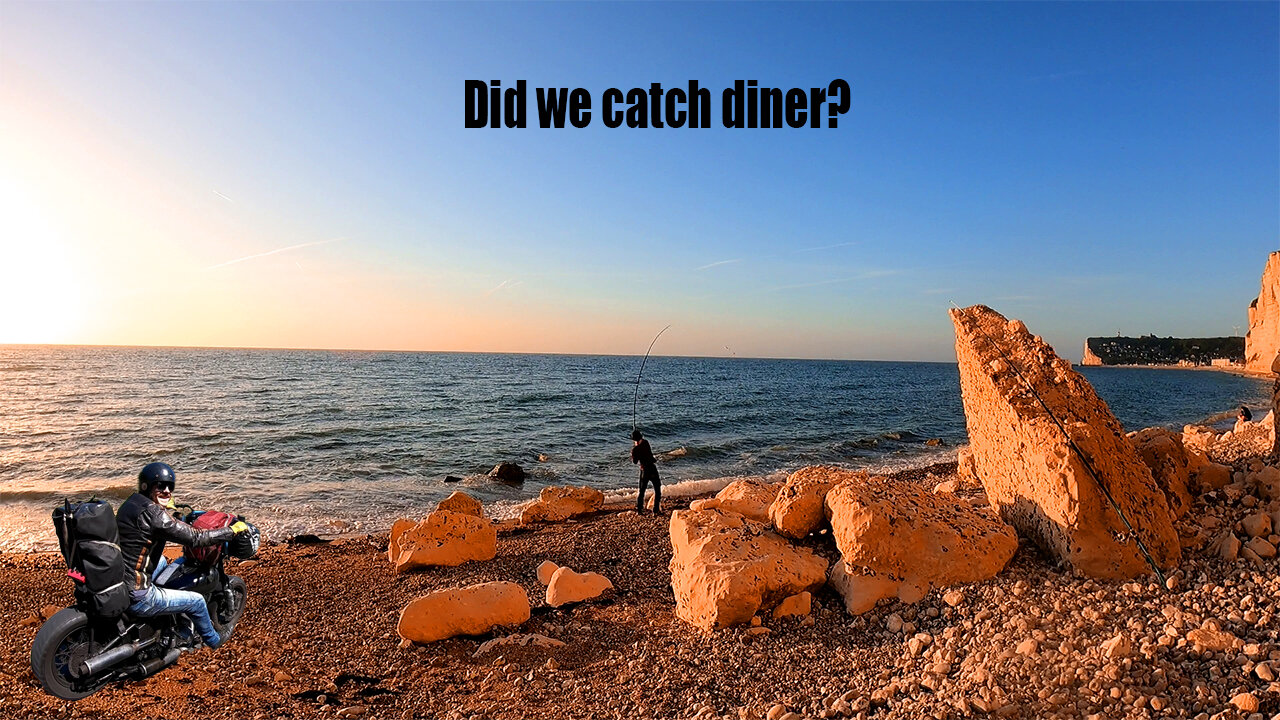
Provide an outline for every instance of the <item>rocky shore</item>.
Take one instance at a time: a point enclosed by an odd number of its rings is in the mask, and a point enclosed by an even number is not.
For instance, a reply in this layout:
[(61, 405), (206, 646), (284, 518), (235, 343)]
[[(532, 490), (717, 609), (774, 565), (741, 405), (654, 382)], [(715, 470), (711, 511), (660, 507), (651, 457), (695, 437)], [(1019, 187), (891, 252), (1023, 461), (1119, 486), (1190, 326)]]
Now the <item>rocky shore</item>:
[[(1094, 581), (1057, 566), (1024, 540), (1006, 569), (994, 579), (932, 594), (914, 605), (885, 600), (865, 614), (851, 617), (830, 588), (816, 592), (809, 615), (702, 633), (674, 616), (667, 517), (608, 511), (569, 522), (532, 528), (500, 526), (496, 557), (489, 561), (402, 574), (389, 571), (385, 534), (317, 544), (274, 546), (234, 569), (251, 587), (251, 605), (232, 642), (218, 651), (202, 650), (144, 683), (111, 688), (73, 705), (45, 696), (29, 670), (27, 656), (41, 608), (63, 604), (69, 587), (57, 555), (0, 555), (0, 622), (9, 630), (0, 649), (0, 715), (7, 717), (426, 718), (640, 718), (999, 717), (1174, 717), (1271, 718), (1280, 712), (1280, 622), (1276, 607), (1280, 584), (1274, 561), (1225, 560), (1211, 548), (1210, 532), (1183, 535), (1190, 541), (1172, 592), (1151, 581)], [(535, 599), (543, 593), (536, 566), (543, 561), (608, 574), (616, 589), (594, 602), (555, 608), (535, 601), (532, 618), (518, 630), (410, 646), (394, 631), (401, 608), (416, 597), (442, 588), (501, 580), (516, 581)], [(1258, 499), (1250, 494), (1213, 493), (1199, 497), (1189, 514), (1218, 529), (1252, 513)], [(930, 489), (955, 477), (953, 464), (895, 476)], [(832, 562), (837, 554), (828, 539), (804, 542)]]

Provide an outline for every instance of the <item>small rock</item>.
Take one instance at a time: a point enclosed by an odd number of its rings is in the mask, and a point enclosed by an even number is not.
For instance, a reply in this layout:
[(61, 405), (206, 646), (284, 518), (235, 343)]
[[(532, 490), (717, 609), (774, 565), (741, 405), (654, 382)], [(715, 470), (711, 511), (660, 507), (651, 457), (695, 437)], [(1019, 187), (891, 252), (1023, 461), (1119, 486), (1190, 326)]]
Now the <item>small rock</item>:
[(965, 599), (965, 595), (963, 591), (956, 589), (952, 589), (943, 594), (942, 599), (949, 607), (956, 607), (963, 603)]
[(1261, 537), (1255, 537), (1245, 544), (1245, 549), (1251, 551), (1260, 558), (1267, 559), (1275, 557), (1277, 553), (1277, 548), (1267, 540)]
[(366, 712), (367, 708), (363, 706), (350, 706), (341, 709), (336, 712), (337, 717), (346, 718), (355, 718), (363, 716)]
[(1234, 706), (1241, 711), (1249, 713), (1257, 712), (1259, 708), (1259, 700), (1253, 693), (1243, 692), (1231, 697), (1230, 704)]
[(901, 631), (904, 625), (903, 620), (897, 613), (892, 613), (886, 620), (886, 629), (890, 632), (895, 634)]
[(1255, 512), (1245, 517), (1241, 522), (1241, 526), (1245, 533), (1252, 538), (1266, 537), (1271, 531), (1271, 519), (1268, 514), (1261, 512)]
[(780, 718), (788, 712), (786, 707), (781, 704), (774, 704), (769, 710), (766, 715), (766, 720), (780, 720)]

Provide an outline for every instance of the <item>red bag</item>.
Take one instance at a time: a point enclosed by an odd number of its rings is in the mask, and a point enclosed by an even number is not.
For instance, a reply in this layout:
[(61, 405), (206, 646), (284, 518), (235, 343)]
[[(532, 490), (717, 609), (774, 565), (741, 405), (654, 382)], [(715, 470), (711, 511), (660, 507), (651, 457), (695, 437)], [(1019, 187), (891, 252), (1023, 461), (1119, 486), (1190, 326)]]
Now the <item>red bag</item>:
[[(228, 527), (234, 523), (235, 515), (214, 511), (207, 511), (198, 516), (192, 523), (193, 528), (200, 531), (216, 529)], [(186, 553), (195, 561), (202, 564), (210, 564), (217, 560), (223, 548), (223, 544), (219, 543), (214, 545), (196, 548), (187, 548)]]

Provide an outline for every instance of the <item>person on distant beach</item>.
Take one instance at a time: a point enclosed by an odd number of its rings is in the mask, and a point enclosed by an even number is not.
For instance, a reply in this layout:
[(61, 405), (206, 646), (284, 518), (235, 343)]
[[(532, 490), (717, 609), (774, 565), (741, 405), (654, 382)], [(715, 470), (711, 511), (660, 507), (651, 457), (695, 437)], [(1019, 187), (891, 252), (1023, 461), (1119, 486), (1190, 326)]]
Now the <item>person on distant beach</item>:
[(1252, 414), (1248, 407), (1242, 405), (1239, 409), (1237, 417), (1237, 421), (1233, 431), (1238, 434), (1248, 423), (1252, 421)]
[(647, 484), (652, 483), (654, 494), (654, 515), (660, 514), (661, 490), (661, 483), (654, 456), (648, 442), (639, 430), (635, 429), (632, 434), (633, 446), (631, 453), (631, 462), (640, 466), (639, 492), (637, 502), (637, 512), (641, 514), (644, 510), (644, 500)]

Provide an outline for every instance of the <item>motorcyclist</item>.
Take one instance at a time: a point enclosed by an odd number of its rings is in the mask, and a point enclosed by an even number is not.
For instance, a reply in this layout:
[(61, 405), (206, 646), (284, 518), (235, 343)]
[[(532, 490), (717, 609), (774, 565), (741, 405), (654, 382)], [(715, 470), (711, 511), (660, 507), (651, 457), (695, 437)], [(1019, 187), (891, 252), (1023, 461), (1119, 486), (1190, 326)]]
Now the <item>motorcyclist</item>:
[(235, 534), (249, 530), (249, 525), (239, 521), (227, 528), (200, 531), (176, 519), (169, 511), (173, 506), (172, 496), (176, 483), (176, 474), (170, 466), (160, 461), (144, 466), (138, 476), (138, 492), (129, 497), (116, 512), (120, 547), (126, 569), (125, 583), (131, 594), (130, 612), (141, 617), (172, 613), (186, 613), (190, 615), (197, 631), (206, 645), (214, 649), (227, 640), (213, 628), (205, 598), (196, 592), (157, 587), (152, 581), (167, 540), (189, 547), (209, 546), (230, 540)]

